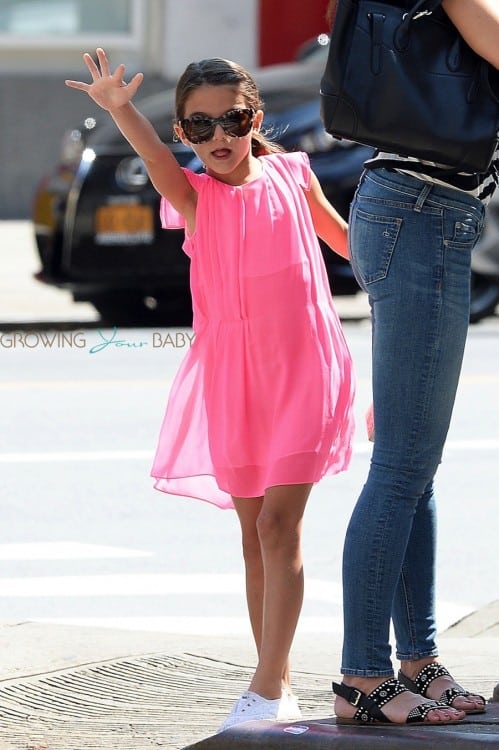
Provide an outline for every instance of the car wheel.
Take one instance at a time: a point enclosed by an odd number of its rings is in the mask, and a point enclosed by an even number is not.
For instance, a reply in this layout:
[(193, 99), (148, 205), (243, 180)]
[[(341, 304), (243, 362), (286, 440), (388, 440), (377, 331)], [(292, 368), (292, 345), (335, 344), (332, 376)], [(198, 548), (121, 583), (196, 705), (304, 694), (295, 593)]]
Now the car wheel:
[(155, 325), (170, 326), (192, 326), (192, 308), (189, 300), (184, 297), (139, 295), (132, 293), (120, 293), (111, 295), (102, 295), (89, 300), (100, 314), (102, 324), (108, 326), (150, 326)]

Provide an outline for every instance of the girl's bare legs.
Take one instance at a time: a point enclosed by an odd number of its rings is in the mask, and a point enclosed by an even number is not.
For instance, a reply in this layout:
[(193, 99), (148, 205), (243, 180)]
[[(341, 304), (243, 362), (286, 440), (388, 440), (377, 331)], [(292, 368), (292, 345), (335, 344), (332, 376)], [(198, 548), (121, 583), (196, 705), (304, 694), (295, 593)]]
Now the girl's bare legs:
[(258, 656), (260, 656), (263, 612), (264, 575), (262, 558), (256, 523), (263, 504), (263, 497), (245, 498), (232, 497), (241, 526), (243, 557), (245, 565), (246, 593), (247, 603), (251, 627)]
[(289, 655), (303, 601), (303, 567), (301, 551), (301, 534), (303, 513), (313, 484), (269, 487), (263, 498), (234, 498), (234, 504), (238, 513), (243, 533), (243, 548), (246, 567), (246, 578), (248, 606), (259, 659), (257, 667), (249, 689), (267, 699), (280, 698), (283, 687), (290, 692), (289, 673)]

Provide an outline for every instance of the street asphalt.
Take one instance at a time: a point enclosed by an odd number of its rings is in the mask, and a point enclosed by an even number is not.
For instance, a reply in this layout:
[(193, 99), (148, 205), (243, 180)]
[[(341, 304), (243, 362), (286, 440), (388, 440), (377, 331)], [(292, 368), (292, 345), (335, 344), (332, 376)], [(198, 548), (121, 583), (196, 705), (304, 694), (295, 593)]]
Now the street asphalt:
[[(293, 650), (294, 684), (302, 707), (303, 721), (285, 725), (253, 724), (212, 738), (234, 699), (247, 685), (255, 660), (254, 649), (246, 637), (223, 638), (136, 632), (9, 621), (9, 612), (0, 613), (0, 750), (81, 750), (91, 748), (114, 748), (121, 750), (160, 747), (172, 749), (191, 747), (221, 750), (228, 748), (334, 748), (350, 750), (373, 748), (422, 748), (464, 748), (499, 747), (499, 600), (463, 619), (440, 635), (441, 660), (460, 682), (490, 700), (489, 711), (460, 725), (433, 730), (423, 729), (339, 728), (334, 722), (331, 679), (337, 679), (341, 645), (337, 638), (325, 635), (297, 637)], [(0, 222), (2, 269), (0, 276), (0, 330), (5, 327), (48, 325), (98, 325), (98, 315), (90, 305), (72, 302), (69, 293), (43, 286), (32, 278), (38, 267), (31, 224), (26, 221)], [(341, 317), (367, 317), (367, 302), (360, 296), (355, 299), (337, 300)]]

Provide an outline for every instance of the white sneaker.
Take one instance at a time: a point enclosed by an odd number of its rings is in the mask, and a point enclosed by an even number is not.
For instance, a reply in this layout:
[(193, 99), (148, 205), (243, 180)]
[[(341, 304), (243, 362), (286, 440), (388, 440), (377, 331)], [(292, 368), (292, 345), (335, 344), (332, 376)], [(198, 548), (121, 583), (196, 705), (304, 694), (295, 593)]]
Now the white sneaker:
[(282, 709), (284, 714), (284, 704), (286, 707), (285, 716), (283, 716), (284, 719), (290, 721), (299, 720), (303, 718), (299, 705), (297, 697), (293, 694), (288, 693), (283, 690), (283, 704)]
[(221, 732), (235, 725), (250, 721), (267, 720), (288, 720), (288, 714), (290, 704), (283, 691), (281, 698), (270, 700), (264, 698), (256, 693), (251, 691), (247, 691), (235, 702), (229, 715), (222, 724), (218, 731)]

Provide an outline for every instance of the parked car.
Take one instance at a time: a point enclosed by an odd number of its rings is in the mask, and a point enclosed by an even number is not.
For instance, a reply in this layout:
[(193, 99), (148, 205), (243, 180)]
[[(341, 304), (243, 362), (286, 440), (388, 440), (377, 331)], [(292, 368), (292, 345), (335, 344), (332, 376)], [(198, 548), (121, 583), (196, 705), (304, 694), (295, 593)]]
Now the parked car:
[(499, 303), (499, 190), (496, 191), (486, 209), (484, 232), (480, 240), (473, 251), (471, 265), (471, 291), (470, 322), (474, 324), (489, 316), (494, 316)]
[[(148, 177), (142, 161), (132, 150), (107, 114), (103, 112), (97, 119), (89, 118), (80, 126), (64, 136), (60, 164), (37, 186), (34, 203), (33, 218), (41, 269), (36, 275), (37, 280), (71, 291), (75, 300), (91, 302), (109, 324), (136, 324), (159, 323), (173, 325), (190, 324), (189, 260), (182, 250), (183, 231), (161, 230), (159, 218), (159, 198)], [(265, 126), (287, 150), (301, 149), (309, 153), (312, 166), (328, 198), (345, 218), (364, 162), (373, 152), (364, 146), (335, 140), (325, 133), (320, 118), (318, 88), (326, 53), (309, 55), (302, 61), (259, 69), (255, 74), (265, 103)], [(190, 149), (172, 141), (174, 91), (168, 91), (138, 100), (138, 107), (151, 120), (163, 139), (168, 142), (180, 164), (200, 172), (202, 165)], [(348, 262), (323, 247), (328, 274), (334, 294), (356, 294), (358, 287)]]

